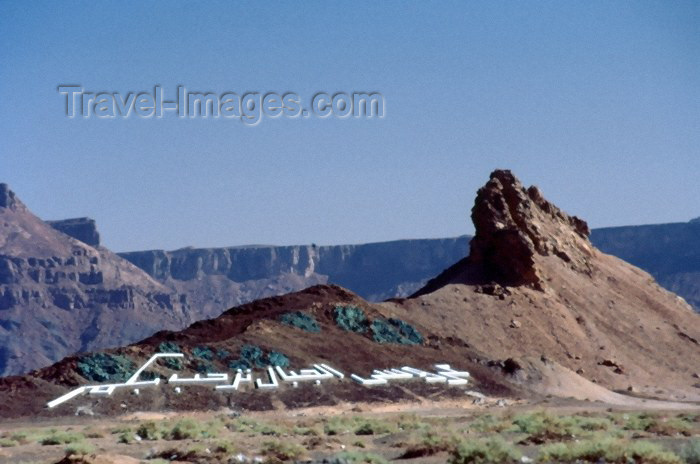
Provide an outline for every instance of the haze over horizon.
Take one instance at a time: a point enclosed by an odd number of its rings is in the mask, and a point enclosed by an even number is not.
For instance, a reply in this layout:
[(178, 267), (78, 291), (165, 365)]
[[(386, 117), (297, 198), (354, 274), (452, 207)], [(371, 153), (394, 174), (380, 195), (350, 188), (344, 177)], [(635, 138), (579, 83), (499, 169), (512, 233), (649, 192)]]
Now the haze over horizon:
[[(495, 168), (511, 169), (527, 184), (537, 184), (551, 201), (595, 227), (687, 221), (699, 215), (700, 129), (700, 2), (601, 2), (498, 3), (427, 2), (406, 7), (399, 3), (356, 3), (342, 11), (320, 1), (300, 12), (295, 4), (220, 3), (216, 16), (188, 7), (189, 3), (45, 4), (0, 3), (0, 63), (0, 91), (4, 98), (0, 126), (3, 142), (0, 176), (42, 220), (86, 216), (96, 219), (105, 246), (117, 251), (258, 244), (347, 244), (414, 238), (457, 236), (474, 232), (469, 217), (474, 192)], [(55, 89), (62, 84), (79, 84), (88, 91), (130, 92), (150, 91), (158, 83), (172, 96), (179, 83), (199, 92), (298, 92), (303, 99), (317, 92), (378, 91), (387, 99), (384, 119), (264, 119), (254, 128), (229, 120), (127, 119), (101, 120), (64, 117), (64, 98)]]

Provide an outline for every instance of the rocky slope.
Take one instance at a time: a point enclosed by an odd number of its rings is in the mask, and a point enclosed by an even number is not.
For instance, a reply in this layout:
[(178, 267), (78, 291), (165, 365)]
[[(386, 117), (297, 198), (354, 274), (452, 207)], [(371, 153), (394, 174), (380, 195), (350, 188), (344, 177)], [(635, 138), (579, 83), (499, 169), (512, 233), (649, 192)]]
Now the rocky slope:
[[(543, 198), (536, 188), (525, 189), (509, 171), (495, 171), (478, 194), (471, 215), (477, 231), (468, 256), (439, 275), (411, 298), (372, 304), (337, 286), (315, 286), (304, 291), (258, 301), (232, 309), (217, 318), (199, 322), (180, 332), (161, 332), (137, 344), (106, 353), (136, 362), (143, 361), (166, 342), (187, 354), (185, 370), (203, 372), (228, 371), (241, 363), (254, 346), (262, 353), (281, 352), (295, 367), (325, 360), (342, 369), (362, 373), (372, 368), (411, 364), (423, 368), (435, 362), (449, 362), (472, 371), (477, 389), (515, 395), (553, 394), (609, 401), (634, 401), (631, 396), (613, 395), (610, 390), (679, 401), (699, 401), (696, 375), (700, 372), (700, 317), (684, 301), (656, 284), (650, 275), (617, 258), (600, 252), (589, 242), (586, 222), (563, 212)], [(86, 383), (85, 357), (73, 357), (25, 377), (0, 379), (0, 393), (11, 399), (0, 406), (0, 415), (73, 413), (73, 406), (43, 411), (43, 402), (70, 386)], [(288, 406), (307, 404), (312, 399), (324, 404), (370, 397), (387, 401), (428, 396), (439, 392), (410, 392), (406, 388), (368, 389), (344, 382), (328, 390), (282, 389), (274, 394), (236, 393), (237, 407), (272, 408), (275, 401)], [(148, 409), (164, 407), (179, 409), (216, 408), (233, 400), (225, 395), (202, 390), (184, 400), (167, 388), (138, 397), (120, 396), (118, 400), (93, 401), (93, 407), (103, 413), (119, 413), (118, 402), (129, 408)], [(154, 373), (168, 376), (173, 368), (161, 364)], [(312, 331), (306, 323), (310, 319), (318, 325)], [(289, 313), (293, 320), (304, 324), (289, 324)], [(269, 358), (256, 357), (264, 365)], [(15, 405), (26, 400), (20, 411)]]
[(148, 335), (164, 327), (175, 329), (184, 327), (194, 320), (185, 300), (132, 264), (103, 248), (90, 246), (56, 230), (34, 216), (5, 184), (0, 184), (0, 306), (0, 374), (16, 373), (43, 366), (76, 352), (120, 345)]
[(591, 241), (604, 252), (612, 254), (651, 273), (663, 287), (681, 296), (700, 312), (700, 221), (696, 219), (685, 223), (677, 223), (605, 228), (592, 230)]
[(603, 253), (590, 244), (587, 223), (563, 212), (543, 198), (536, 187), (524, 188), (509, 171), (496, 171), (478, 194), (471, 214), (476, 230), (469, 256), (430, 281), (427, 286), (400, 306), (404, 311), (422, 314), (418, 319), (422, 324), (438, 328), (445, 336), (462, 337), (473, 347), (494, 357), (544, 357), (609, 388), (677, 398), (700, 398), (693, 375), (700, 369), (700, 318), (685, 301), (660, 287), (649, 274), (615, 257)]

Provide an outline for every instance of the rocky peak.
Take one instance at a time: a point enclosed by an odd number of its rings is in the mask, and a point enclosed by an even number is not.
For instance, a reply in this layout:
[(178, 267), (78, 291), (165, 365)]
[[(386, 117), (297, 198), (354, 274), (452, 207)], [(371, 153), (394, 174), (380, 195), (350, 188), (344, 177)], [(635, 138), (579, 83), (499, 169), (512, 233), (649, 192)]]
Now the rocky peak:
[(0, 207), (5, 208), (11, 209), (15, 210), (22, 206), (22, 204), (13, 191), (9, 188), (8, 184), (0, 183)]
[(574, 216), (569, 216), (544, 198), (539, 189), (533, 185), (526, 189), (509, 170), (497, 170), (491, 173), (489, 181), (479, 190), (471, 214), (476, 233), (470, 244), (469, 264), (484, 280), (491, 280), (503, 285), (532, 285), (536, 288), (541, 288), (542, 280), (536, 261), (536, 256), (556, 256), (579, 271), (590, 272), (588, 262), (592, 252), (592, 247), (588, 239), (590, 231), (586, 222)]

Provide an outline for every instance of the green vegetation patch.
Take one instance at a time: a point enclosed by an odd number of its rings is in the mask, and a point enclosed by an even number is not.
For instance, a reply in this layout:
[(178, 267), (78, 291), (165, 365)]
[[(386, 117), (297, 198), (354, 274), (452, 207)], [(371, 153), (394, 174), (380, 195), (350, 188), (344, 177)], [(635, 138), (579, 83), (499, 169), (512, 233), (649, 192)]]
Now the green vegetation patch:
[(315, 333), (319, 333), (321, 329), (317, 321), (312, 315), (299, 311), (291, 312), (283, 314), (280, 318), (280, 323), (290, 326), (295, 327), (308, 332)]
[(358, 463), (381, 464), (389, 464), (388, 460), (376, 454), (368, 452), (350, 451), (345, 451), (338, 454), (336, 458), (337, 460), (328, 461), (333, 464), (348, 463)]
[(263, 443), (262, 452), (271, 462), (285, 461), (297, 461), (301, 458), (305, 451), (303, 447), (297, 444), (283, 441), (268, 441)]
[(180, 346), (173, 342), (162, 342), (158, 345), (157, 349), (157, 353), (182, 353)]
[(135, 369), (135, 365), (129, 358), (119, 355), (113, 355), (105, 353), (94, 353), (80, 358), (77, 364), (79, 374), (88, 380), (96, 382), (122, 382), (127, 380), (133, 373)]
[(206, 346), (197, 346), (192, 349), (192, 355), (196, 358), (207, 361), (212, 361), (214, 358), (214, 352), (210, 347)]
[(363, 310), (356, 306), (336, 306), (333, 312), (334, 319), (337, 325), (344, 330), (357, 333), (365, 333), (369, 326), (369, 322)]
[(379, 318), (373, 321), (370, 326), (372, 334), (373, 340), (378, 343), (389, 343), (409, 345), (423, 344), (423, 337), (413, 326), (402, 320), (393, 318), (387, 320)]
[[(183, 369), (183, 364), (181, 358), (162, 358), (158, 360), (158, 363), (169, 369), (179, 371)], [(181, 347), (177, 344), (173, 342), (161, 342), (157, 348), (157, 353), (182, 353)]]
[(287, 356), (279, 352), (273, 351), (268, 353), (267, 357), (269, 365), (274, 366), (279, 366), (284, 368), (289, 367), (290, 362)]
[(289, 367), (290, 362), (287, 356), (282, 353), (275, 351), (266, 352), (261, 348), (255, 345), (246, 344), (241, 347), (239, 358), (229, 363), (229, 368), (234, 369), (250, 369), (255, 367), (260, 368), (271, 366)]
[(79, 433), (65, 431), (61, 431), (51, 430), (48, 434), (44, 436), (39, 439), (39, 443), (46, 446), (49, 445), (56, 445), (69, 444), (81, 441), (85, 438), (83, 434)]
[(453, 464), (481, 463), (486, 464), (491, 463), (495, 464), (508, 463), (515, 463), (519, 461), (521, 455), (515, 447), (498, 436), (482, 440), (464, 441), (459, 443), (452, 451), (448, 463)]
[(217, 368), (208, 360), (197, 360), (194, 364), (194, 368), (197, 372), (201, 374), (205, 374), (217, 372)]
[(700, 464), (700, 439), (693, 439), (681, 449), (680, 455), (684, 462), (688, 464)]
[(540, 453), (539, 462), (600, 462), (625, 464), (629, 462), (653, 464), (682, 464), (681, 459), (673, 453), (665, 450), (656, 444), (644, 441), (634, 441), (630, 442), (618, 439), (608, 438), (604, 438), (597, 440), (585, 440), (574, 443), (557, 443), (545, 446)]

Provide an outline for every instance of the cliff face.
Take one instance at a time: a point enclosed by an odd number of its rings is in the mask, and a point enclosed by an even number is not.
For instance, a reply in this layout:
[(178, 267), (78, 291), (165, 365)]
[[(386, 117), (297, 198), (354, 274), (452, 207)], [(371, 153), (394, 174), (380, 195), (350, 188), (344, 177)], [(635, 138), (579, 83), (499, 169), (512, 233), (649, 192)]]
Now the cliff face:
[(50, 226), (59, 231), (79, 240), (88, 245), (95, 247), (100, 246), (100, 236), (97, 230), (96, 224), (94, 220), (86, 217), (53, 221), (46, 221)]
[(160, 281), (182, 288), (184, 282), (206, 280), (210, 278), (240, 283), (292, 275), (311, 284), (327, 281), (351, 289), (364, 297), (375, 301), (398, 296), (406, 296), (424, 284), (427, 279), (465, 255), (468, 249), (469, 236), (447, 239), (408, 240), (358, 245), (324, 246), (292, 246), (280, 247), (266, 246), (175, 250), (170, 252), (159, 250), (123, 253), (119, 254)]
[(6, 185), (0, 185), (0, 303), (0, 375), (18, 373), (44, 366), (75, 352), (103, 348), (132, 342), (163, 328), (181, 328), (199, 318), (190, 312), (186, 300), (127, 261), (103, 248), (90, 246), (56, 230), (32, 214)]

